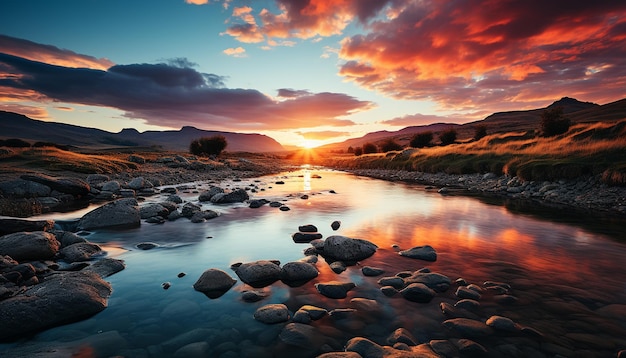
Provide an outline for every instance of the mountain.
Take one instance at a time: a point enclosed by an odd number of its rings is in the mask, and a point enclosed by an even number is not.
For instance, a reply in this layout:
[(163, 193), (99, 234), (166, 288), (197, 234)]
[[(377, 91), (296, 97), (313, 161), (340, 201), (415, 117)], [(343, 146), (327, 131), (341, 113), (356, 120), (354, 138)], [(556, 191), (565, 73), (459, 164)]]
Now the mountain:
[(226, 138), (228, 145), (225, 150), (233, 152), (243, 151), (250, 152), (277, 152), (284, 151), (282, 145), (270, 137), (259, 134), (249, 134), (203, 130), (187, 126), (179, 130), (161, 131), (147, 131), (141, 133), (135, 129), (124, 129), (118, 133), (114, 133), (98, 129), (60, 123), (35, 120), (23, 115), (11, 112), (0, 111), (0, 138), (19, 138), (32, 142), (41, 141), (73, 146), (99, 148), (124, 147), (142, 147), (159, 146), (166, 150), (187, 151), (192, 140), (202, 137), (208, 137), (216, 135), (222, 135)]

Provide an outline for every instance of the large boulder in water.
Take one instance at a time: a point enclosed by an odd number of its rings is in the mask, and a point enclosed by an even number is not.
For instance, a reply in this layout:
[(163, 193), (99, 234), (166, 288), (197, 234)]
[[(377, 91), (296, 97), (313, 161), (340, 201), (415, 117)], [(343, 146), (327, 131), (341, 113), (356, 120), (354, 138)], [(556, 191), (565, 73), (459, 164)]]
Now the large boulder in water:
[(137, 200), (133, 198), (125, 198), (123, 199), (119, 199), (104, 205), (84, 215), (80, 220), (77, 226), (79, 230), (89, 230), (108, 227), (139, 226), (141, 219)]
[(256, 288), (267, 286), (280, 279), (281, 275), (281, 268), (276, 262), (265, 260), (260, 260), (254, 262), (244, 263), (236, 268), (235, 272), (240, 279), (245, 283)]
[(0, 255), (7, 255), (18, 261), (35, 260), (43, 260), (50, 259), (58, 252), (60, 245), (55, 236), (50, 233), (41, 231), (39, 232), (21, 232), (5, 235), (0, 238)]
[(211, 197), (210, 201), (214, 203), (232, 203), (243, 202), (249, 199), (249, 196), (245, 189), (236, 189), (231, 192), (227, 193), (219, 193)]
[(339, 235), (328, 236), (324, 243), (322, 256), (340, 261), (354, 262), (365, 259), (371, 256), (376, 252), (378, 247), (374, 244), (366, 240), (351, 238)]
[(211, 298), (216, 298), (221, 296), (231, 288), (236, 282), (228, 273), (218, 269), (209, 269), (204, 271), (200, 278), (196, 282), (193, 286), (195, 290), (203, 293)]
[(91, 190), (91, 188), (89, 184), (81, 179), (68, 177), (53, 177), (41, 174), (23, 174), (20, 178), (24, 180), (40, 183), (60, 192), (77, 196), (83, 196), (89, 194)]
[(107, 300), (111, 293), (111, 286), (95, 273), (78, 271), (80, 272), (66, 272), (50, 275), (41, 283), (31, 287), (16, 296), (0, 301), (0, 341), (11, 341), (48, 328), (85, 319), (103, 310), (107, 305)]
[(298, 286), (303, 284), (318, 276), (319, 274), (318, 270), (313, 264), (300, 261), (295, 262), (290, 262), (284, 265), (281, 270), (281, 280), (285, 283), (290, 286)]

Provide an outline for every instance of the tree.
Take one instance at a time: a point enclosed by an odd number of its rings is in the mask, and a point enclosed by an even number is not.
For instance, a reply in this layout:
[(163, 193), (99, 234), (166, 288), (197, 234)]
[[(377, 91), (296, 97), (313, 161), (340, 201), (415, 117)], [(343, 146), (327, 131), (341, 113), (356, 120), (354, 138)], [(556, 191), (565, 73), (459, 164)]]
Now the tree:
[(425, 131), (427, 132), (423, 132), (415, 134), (411, 140), (409, 145), (414, 148), (422, 148), (430, 145), (431, 142), (433, 138), (433, 133), (430, 131)]
[(447, 145), (452, 144), (456, 141), (457, 137), (457, 133), (455, 129), (451, 127), (447, 129), (440, 133), (439, 138), (442, 144), (443, 145)]
[(401, 145), (394, 140), (390, 138), (384, 141), (380, 146), (381, 152), (385, 152), (401, 150), (403, 149), (402, 145)]
[(487, 126), (483, 124), (479, 124), (479, 125), (474, 126), (474, 135), (473, 139), (476, 141), (479, 140), (487, 135)]
[(362, 147), (358, 147), (354, 149), (354, 152), (355, 156), (361, 156), (363, 154), (363, 150)]
[(218, 155), (226, 148), (227, 144), (226, 138), (221, 135), (217, 135), (210, 137), (204, 137), (194, 140), (190, 144), (189, 149), (191, 154), (203, 156)]
[(378, 149), (376, 145), (372, 143), (367, 143), (363, 145), (363, 154), (377, 153), (378, 151)]
[(568, 131), (571, 124), (570, 119), (565, 117), (563, 113), (563, 107), (554, 107), (556, 108), (548, 109), (544, 110), (541, 116), (541, 132), (543, 136), (547, 137), (559, 135), (564, 133)]
[(347, 153), (351, 153), (350, 154), (354, 153), (355, 149), (351, 146), (349, 146), (347, 150)]

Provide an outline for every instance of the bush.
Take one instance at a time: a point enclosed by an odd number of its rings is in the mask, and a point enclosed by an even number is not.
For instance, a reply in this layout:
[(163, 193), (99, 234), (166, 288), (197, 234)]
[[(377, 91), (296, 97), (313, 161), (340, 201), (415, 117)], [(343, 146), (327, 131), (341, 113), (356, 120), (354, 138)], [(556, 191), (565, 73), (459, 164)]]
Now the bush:
[(208, 137), (204, 137), (194, 140), (190, 144), (189, 149), (191, 154), (202, 156), (218, 155), (226, 148), (227, 144), (226, 138), (220, 134), (216, 136)]
[(541, 116), (541, 132), (544, 137), (554, 136), (565, 133), (568, 131), (571, 124), (571, 121), (563, 115), (563, 107), (554, 107), (556, 108), (544, 110)]
[(361, 156), (363, 153), (363, 149), (360, 147), (358, 147), (354, 149), (354, 152), (355, 156)]
[(366, 143), (365, 145), (364, 143), (362, 150), (363, 150), (363, 154), (377, 153), (378, 151), (378, 150), (377, 146), (371, 143)]
[(348, 151), (346, 152), (351, 154), (355, 152), (354, 148), (351, 146), (349, 146), (347, 150)]
[(457, 137), (457, 133), (455, 129), (453, 128), (449, 128), (440, 133), (439, 138), (441, 142), (442, 145), (447, 145), (452, 144), (456, 141)]
[(17, 148), (24, 148), (31, 147), (30, 143), (21, 139), (15, 138), (9, 138), (11, 139), (1, 140), (0, 142), (0, 146), (10, 147)]
[(385, 152), (402, 150), (404, 148), (400, 144), (396, 142), (392, 139), (387, 139), (380, 145), (381, 151), (381, 152)]
[(416, 148), (422, 148), (430, 145), (431, 142), (433, 138), (433, 134), (430, 130), (425, 132), (419, 133), (414, 135), (409, 144), (411, 147)]
[(476, 142), (487, 135), (487, 126), (483, 124), (479, 124), (479, 125), (474, 126), (474, 136), (473, 138)]
[(33, 149), (34, 148), (48, 147), (52, 147), (63, 150), (67, 151), (69, 150), (69, 146), (65, 145), (62, 145), (51, 142), (47, 142), (39, 141), (32, 144)]

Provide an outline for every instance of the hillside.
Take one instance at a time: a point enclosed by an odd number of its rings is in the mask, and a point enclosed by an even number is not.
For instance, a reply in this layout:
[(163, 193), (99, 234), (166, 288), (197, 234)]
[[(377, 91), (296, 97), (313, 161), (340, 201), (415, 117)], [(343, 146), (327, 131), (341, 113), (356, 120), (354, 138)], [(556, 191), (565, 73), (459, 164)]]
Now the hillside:
[(166, 150), (187, 151), (190, 142), (194, 139), (208, 136), (223, 135), (228, 142), (227, 151), (236, 152), (279, 152), (284, 150), (281, 144), (270, 137), (264, 135), (202, 130), (192, 127), (184, 127), (177, 131), (148, 131), (141, 133), (134, 129), (125, 129), (117, 133), (96, 129), (60, 123), (35, 120), (23, 115), (10, 112), (0, 111), (0, 138), (18, 138), (32, 142), (41, 141), (73, 146), (95, 148), (125, 147), (129, 148), (138, 147), (158, 147)]

